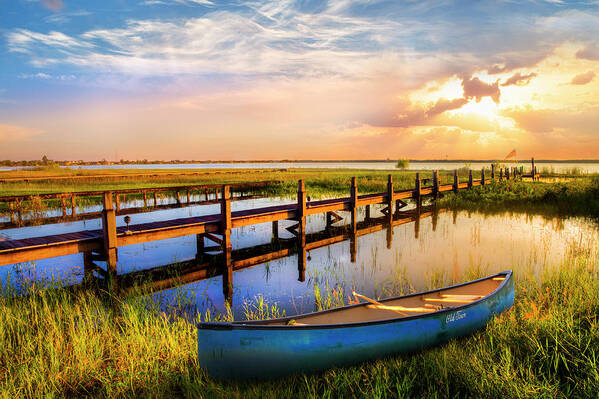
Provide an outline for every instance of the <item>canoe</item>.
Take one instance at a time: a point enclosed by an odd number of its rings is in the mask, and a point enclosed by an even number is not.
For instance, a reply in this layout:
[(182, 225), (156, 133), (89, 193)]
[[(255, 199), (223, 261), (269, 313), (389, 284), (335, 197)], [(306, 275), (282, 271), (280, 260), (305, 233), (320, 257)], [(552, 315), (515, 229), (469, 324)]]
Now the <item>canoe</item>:
[(207, 322), (198, 324), (198, 343), (199, 363), (212, 377), (232, 380), (274, 378), (296, 373), (308, 373), (326, 369), (335, 366), (344, 366), (396, 354), (416, 351), (445, 342), (450, 339), (467, 335), (484, 327), (488, 320), (511, 307), (514, 300), (514, 286), (511, 270), (473, 281), (435, 290), (382, 300), (376, 304), (368, 302), (297, 316), (257, 321), (225, 322)]

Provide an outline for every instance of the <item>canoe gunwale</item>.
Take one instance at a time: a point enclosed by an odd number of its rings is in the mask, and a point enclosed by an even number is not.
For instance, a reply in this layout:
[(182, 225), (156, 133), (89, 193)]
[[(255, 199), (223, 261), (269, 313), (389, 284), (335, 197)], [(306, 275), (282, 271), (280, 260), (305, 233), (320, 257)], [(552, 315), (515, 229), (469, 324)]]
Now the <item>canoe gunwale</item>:
[(383, 303), (409, 297), (432, 294), (449, 289), (460, 287), (501, 276), (505, 276), (504, 280), (490, 293), (475, 301), (458, 306), (445, 308), (434, 312), (410, 316), (402, 316), (394, 318), (351, 323), (325, 324), (288, 325), (284, 324), (278, 325), (272, 325), (264, 324), (264, 322), (284, 322), (292, 320), (300, 320), (305, 317), (320, 315), (337, 311), (341, 309), (349, 309), (368, 305), (368, 303), (361, 303), (315, 312), (281, 318), (273, 319), (250, 321), (224, 322), (201, 322), (197, 324), (198, 329), (219, 330), (235, 330), (240, 329), (253, 330), (292, 329), (323, 329), (346, 328), (400, 322), (430, 317), (436, 315), (466, 309), (479, 304), (490, 299), (499, 293), (508, 283), (512, 278), (513, 273), (511, 269), (496, 274), (462, 283), (433, 290), (388, 298), (381, 301)]

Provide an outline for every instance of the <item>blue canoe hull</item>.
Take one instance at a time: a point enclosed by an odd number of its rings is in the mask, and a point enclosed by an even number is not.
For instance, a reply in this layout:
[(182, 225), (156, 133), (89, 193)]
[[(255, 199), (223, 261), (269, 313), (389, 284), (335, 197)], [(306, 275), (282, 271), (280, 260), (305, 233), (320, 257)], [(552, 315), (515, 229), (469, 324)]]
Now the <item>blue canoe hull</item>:
[(199, 323), (198, 328), (198, 341), (199, 363), (212, 377), (228, 379), (253, 379), (274, 378), (300, 372), (307, 373), (326, 369), (335, 366), (350, 365), (390, 355), (416, 351), (445, 342), (450, 339), (465, 336), (484, 327), (491, 318), (510, 308), (514, 300), (514, 286), (511, 271), (500, 274), (506, 278), (493, 293), (473, 303), (428, 314), (374, 322), (343, 324), (299, 326), (272, 326), (249, 323)]

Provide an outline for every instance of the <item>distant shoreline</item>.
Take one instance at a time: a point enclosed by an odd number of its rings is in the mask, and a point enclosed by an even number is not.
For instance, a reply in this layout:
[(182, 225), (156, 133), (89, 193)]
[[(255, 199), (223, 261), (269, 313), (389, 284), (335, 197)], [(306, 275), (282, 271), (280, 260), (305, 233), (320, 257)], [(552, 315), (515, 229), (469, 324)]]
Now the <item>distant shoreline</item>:
[[(49, 161), (49, 163), (44, 163), (40, 160), (20, 161), (0, 161), (0, 167), (33, 166), (46, 166), (50, 164), (65, 166), (114, 165), (158, 165), (181, 164), (257, 164), (262, 163), (266, 164), (281, 163), (319, 163), (323, 164), (338, 163), (394, 163), (398, 160), (387, 159), (337, 160), (290, 160), (284, 159), (282, 160), (177, 160), (163, 161), (153, 160), (117, 161)], [(412, 163), (492, 163), (496, 162), (505, 163), (530, 163), (532, 159), (502, 160), (497, 160), (487, 159), (483, 160), (461, 159), (408, 159)], [(544, 159), (535, 159), (535, 163), (541, 164), (546, 163), (569, 164), (599, 164), (599, 159), (568, 159), (564, 160)]]

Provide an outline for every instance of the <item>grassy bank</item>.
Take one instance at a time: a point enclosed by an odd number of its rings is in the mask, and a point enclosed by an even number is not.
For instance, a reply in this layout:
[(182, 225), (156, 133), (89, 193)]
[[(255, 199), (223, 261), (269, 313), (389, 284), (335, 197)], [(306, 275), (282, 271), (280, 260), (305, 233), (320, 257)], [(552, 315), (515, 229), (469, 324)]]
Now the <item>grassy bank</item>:
[[(73, 293), (58, 289), (29, 286), (25, 297), (16, 297), (7, 289), (0, 299), (0, 390), (2, 397), (55, 397), (59, 396), (134, 397), (308, 397), (520, 397), (596, 397), (599, 387), (599, 261), (596, 250), (573, 249), (563, 262), (535, 272), (516, 267), (516, 304), (510, 311), (490, 323), (485, 331), (420, 353), (393, 357), (346, 368), (330, 370), (316, 375), (294, 376), (282, 380), (247, 383), (224, 383), (209, 379), (197, 365), (196, 330), (192, 321), (162, 313), (154, 304), (137, 297), (117, 298), (88, 291)], [(321, 304), (335, 305), (339, 300), (330, 300), (331, 292), (322, 292)], [(463, 280), (479, 277), (484, 271), (472, 270), (462, 276)], [(255, 307), (249, 313), (255, 316), (265, 313)]]
[[(357, 177), (360, 191), (366, 193), (386, 190), (387, 174), (392, 174), (397, 189), (413, 187), (416, 171), (347, 169), (302, 169), (304, 168), (266, 171), (238, 170), (229, 170), (225, 173), (185, 175), (199, 170), (188, 169), (172, 170), (168, 173), (179, 173), (179, 175), (170, 175), (118, 177), (106, 177), (94, 180), (93, 175), (116, 174), (114, 170), (86, 170), (85, 175), (91, 179), (81, 180), (75, 179), (21, 182), (7, 182), (0, 184), (0, 196), (9, 195), (40, 194), (40, 193), (128, 189), (183, 185), (219, 184), (269, 180), (279, 180), (283, 183), (271, 187), (272, 194), (285, 195), (294, 195), (297, 191), (297, 181), (301, 179), (305, 180), (307, 190), (314, 196), (343, 193), (348, 195), (351, 177)], [(125, 169), (116, 171), (124, 174), (153, 173), (164, 173), (164, 170)], [(36, 176), (44, 172), (28, 171), (18, 171), (18, 176), (23, 178)], [(452, 171), (441, 171), (440, 178), (447, 183), (452, 182)], [(429, 171), (421, 171), (422, 178), (430, 178), (433, 173)], [(461, 181), (467, 181), (467, 172), (462, 170)], [(0, 177), (12, 175), (17, 172), (0, 172)], [(474, 176), (479, 176), (481, 171), (477, 171)], [(68, 173), (61, 175), (69, 177)]]
[(599, 177), (587, 177), (566, 182), (548, 183), (524, 181), (511, 181), (476, 187), (471, 190), (463, 190), (455, 194), (447, 194), (438, 202), (440, 206), (455, 209), (504, 212), (508, 210), (514, 210), (569, 215), (599, 216)]

